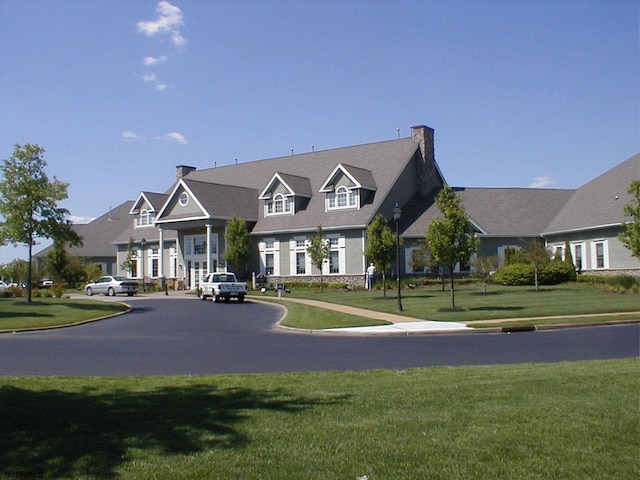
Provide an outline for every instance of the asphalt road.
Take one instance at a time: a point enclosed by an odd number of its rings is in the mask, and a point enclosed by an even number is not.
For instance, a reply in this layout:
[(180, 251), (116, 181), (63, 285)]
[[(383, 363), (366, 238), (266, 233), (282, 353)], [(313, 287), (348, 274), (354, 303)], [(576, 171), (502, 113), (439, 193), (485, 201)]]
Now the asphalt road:
[(275, 327), (283, 311), (277, 306), (247, 301), (243, 304), (202, 302), (194, 298), (141, 297), (127, 300), (134, 307), (133, 311), (118, 317), (71, 328), (0, 335), (0, 376), (93, 376), (213, 374), (346, 370), (362, 370), (384, 368), (398, 369), (442, 365), (450, 366), (536, 362), (552, 362), (637, 357), (640, 351), (640, 328), (639, 324), (515, 333), (476, 333), (403, 336), (358, 336), (333, 334), (295, 333)]

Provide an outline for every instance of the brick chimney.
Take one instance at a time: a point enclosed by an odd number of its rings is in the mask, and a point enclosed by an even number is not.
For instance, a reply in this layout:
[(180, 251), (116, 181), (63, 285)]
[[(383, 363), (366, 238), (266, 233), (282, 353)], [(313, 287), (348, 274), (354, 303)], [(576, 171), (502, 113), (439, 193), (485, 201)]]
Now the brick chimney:
[(438, 171), (438, 168), (435, 162), (434, 135), (434, 129), (422, 125), (411, 127), (413, 141), (419, 144), (421, 154), (421, 158), (418, 164), (417, 180), (420, 193), (424, 196), (428, 195), (434, 188), (440, 188), (442, 185), (441, 177)]
[(196, 170), (196, 167), (189, 166), (183, 165), (179, 165), (177, 166), (176, 167), (176, 180), (179, 180), (191, 172)]

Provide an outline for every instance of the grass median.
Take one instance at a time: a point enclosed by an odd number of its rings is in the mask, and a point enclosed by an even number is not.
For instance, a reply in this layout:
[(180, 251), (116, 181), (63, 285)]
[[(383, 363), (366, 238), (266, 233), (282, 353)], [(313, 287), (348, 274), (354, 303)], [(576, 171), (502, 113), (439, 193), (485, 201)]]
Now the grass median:
[(4, 429), (0, 438), (0, 466), (3, 474), (36, 471), (40, 478), (206, 479), (213, 478), (272, 479), (354, 479), (365, 474), (370, 479), (600, 479), (638, 478), (640, 472), (639, 359), (571, 363), (480, 367), (433, 368), (355, 373), (315, 373), (260, 375), (126, 378), (0, 378), (0, 412)]
[(0, 298), (0, 331), (9, 331), (30, 328), (43, 328), (74, 324), (81, 322), (113, 315), (127, 310), (126, 306), (122, 303), (64, 298), (36, 298), (30, 303), (26, 303), (25, 298)]
[[(639, 315), (635, 312), (640, 311), (640, 295), (633, 293), (610, 293), (598, 285), (575, 283), (553, 286), (545, 286), (536, 291), (531, 287), (517, 287), (489, 286), (487, 294), (482, 294), (482, 286), (474, 284), (456, 286), (456, 310), (450, 310), (450, 292), (434, 286), (412, 290), (407, 288), (402, 291), (403, 312), (396, 312), (396, 291), (389, 290), (385, 299), (382, 291), (327, 291), (296, 289), (284, 295), (282, 301), (292, 312), (283, 323), (288, 326), (302, 328), (338, 328), (344, 326), (358, 326), (382, 324), (366, 317), (345, 317), (342, 321), (339, 314), (326, 315), (309, 311), (305, 317), (298, 315), (296, 306), (291, 302), (286, 302), (287, 298), (309, 299), (402, 315), (416, 319), (451, 322), (479, 322), (485, 320), (504, 320), (504, 323), (470, 324), (475, 327), (493, 327), (517, 324), (527, 324), (592, 323), (604, 321), (638, 319)], [(277, 297), (273, 291), (255, 297), (274, 301)], [(513, 318), (524, 319), (514, 323)], [(541, 319), (540, 317), (557, 317), (562, 317)]]

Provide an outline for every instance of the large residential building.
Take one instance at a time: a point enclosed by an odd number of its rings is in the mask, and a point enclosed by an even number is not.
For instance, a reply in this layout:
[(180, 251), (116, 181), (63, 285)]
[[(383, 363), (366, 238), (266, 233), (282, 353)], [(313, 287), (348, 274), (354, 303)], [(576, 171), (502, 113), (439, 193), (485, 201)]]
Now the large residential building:
[[(317, 277), (321, 273), (313, 267), (306, 248), (320, 225), (331, 245), (331, 253), (322, 273), (336, 281), (363, 285), (367, 261), (364, 254), (367, 228), (377, 214), (390, 218), (397, 203), (402, 210), (399, 228), (403, 243), (399, 265), (401, 274), (414, 274), (412, 258), (417, 253), (429, 222), (439, 214), (433, 200), (446, 182), (434, 154), (434, 130), (418, 125), (407, 138), (262, 160), (200, 170), (184, 165), (176, 167), (176, 182), (163, 193), (141, 192), (135, 201), (118, 206), (118, 217), (127, 208), (128, 221), (106, 234), (104, 218), (99, 223), (101, 239), (109, 237), (113, 254), (111, 269), (121, 274), (175, 280), (186, 288), (195, 288), (208, 271), (235, 269), (224, 262), (226, 224), (233, 216), (246, 220), (254, 251), (249, 270), (281, 282)], [(506, 248), (519, 248), (533, 241), (544, 241), (552, 250), (563, 249), (568, 240), (576, 265), (584, 272), (626, 271), (640, 275), (640, 263), (619, 241), (617, 236), (625, 219), (622, 207), (632, 199), (627, 191), (632, 179), (640, 179), (640, 158), (638, 154), (578, 189), (488, 188), (456, 188), (481, 243), (479, 255), (503, 255)], [(134, 245), (135, 261), (131, 272), (122, 271), (121, 266)], [(85, 237), (85, 249), (90, 249), (92, 224), (77, 227)]]

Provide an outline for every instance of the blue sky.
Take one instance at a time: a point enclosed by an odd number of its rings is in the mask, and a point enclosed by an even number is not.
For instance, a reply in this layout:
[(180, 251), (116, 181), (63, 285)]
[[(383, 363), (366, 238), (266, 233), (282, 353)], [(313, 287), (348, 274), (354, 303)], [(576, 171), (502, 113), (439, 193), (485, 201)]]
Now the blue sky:
[[(640, 151), (639, 1), (635, 0), (390, 1), (364, 0), (290, 1), (126, 0), (0, 0), (0, 160), (11, 156), (14, 144), (35, 143), (46, 149), (47, 173), (69, 183), (69, 199), (63, 203), (77, 223), (89, 221), (124, 201), (135, 199), (141, 190), (165, 192), (175, 180), (175, 165), (186, 164), (204, 168), (310, 151), (393, 139), (410, 135), (410, 125), (425, 124), (435, 129), (436, 158), (448, 183), (459, 186), (576, 188)], [(24, 248), (0, 247), (0, 264), (25, 255)]]

